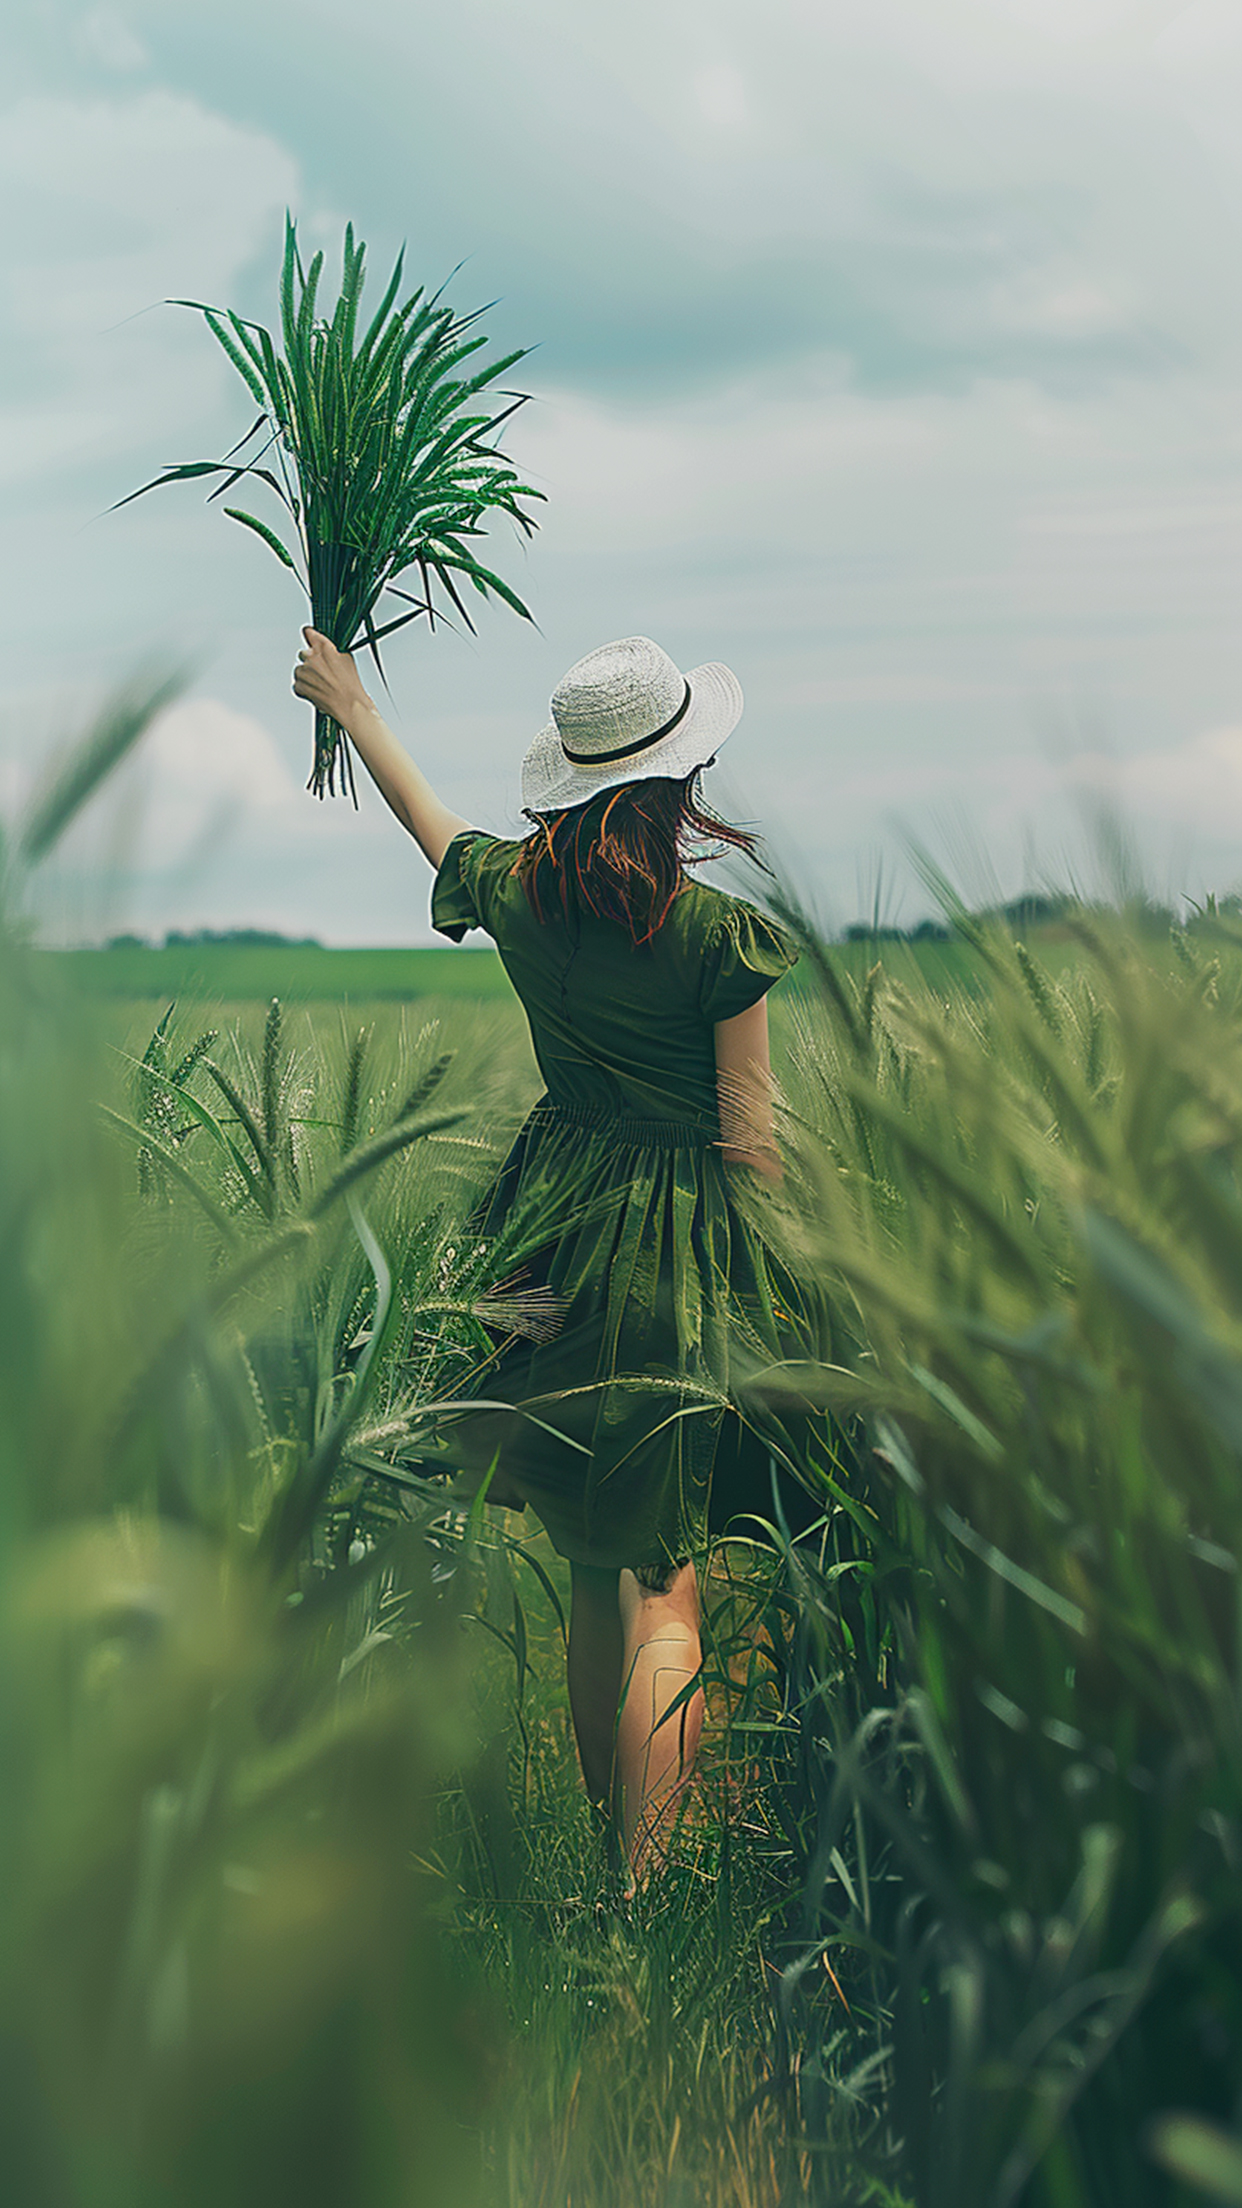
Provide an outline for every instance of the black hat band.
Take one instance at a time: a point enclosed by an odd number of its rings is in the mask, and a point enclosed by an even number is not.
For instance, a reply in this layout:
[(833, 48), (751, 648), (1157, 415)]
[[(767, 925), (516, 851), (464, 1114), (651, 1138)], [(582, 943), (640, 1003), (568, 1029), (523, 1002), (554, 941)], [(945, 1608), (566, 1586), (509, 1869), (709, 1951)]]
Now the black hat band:
[(652, 733), (633, 742), (608, 751), (583, 753), (571, 750), (562, 737), (561, 744), (565, 756), (571, 763), (587, 766), (607, 764), (641, 753), (669, 735), (683, 720), (691, 702), (691, 687), (687, 678), (683, 698), (677, 710), (670, 719)]

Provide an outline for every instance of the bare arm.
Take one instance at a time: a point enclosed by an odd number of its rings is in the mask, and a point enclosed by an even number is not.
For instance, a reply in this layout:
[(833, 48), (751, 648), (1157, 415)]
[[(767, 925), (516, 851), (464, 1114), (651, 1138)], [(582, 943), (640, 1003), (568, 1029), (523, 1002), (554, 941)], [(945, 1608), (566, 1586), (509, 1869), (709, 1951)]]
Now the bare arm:
[(781, 1166), (775, 1143), (772, 1107), (772, 1083), (766, 996), (744, 1011), (714, 1026), (714, 1038), (723, 1154), (726, 1163), (748, 1166), (772, 1182), (781, 1180)]
[(473, 825), (447, 809), (386, 723), (363, 686), (351, 655), (338, 650), (319, 632), (307, 626), (303, 631), (307, 646), (299, 653), (293, 679), (294, 692), (331, 716), (345, 730), (389, 808), (437, 869), (451, 840)]

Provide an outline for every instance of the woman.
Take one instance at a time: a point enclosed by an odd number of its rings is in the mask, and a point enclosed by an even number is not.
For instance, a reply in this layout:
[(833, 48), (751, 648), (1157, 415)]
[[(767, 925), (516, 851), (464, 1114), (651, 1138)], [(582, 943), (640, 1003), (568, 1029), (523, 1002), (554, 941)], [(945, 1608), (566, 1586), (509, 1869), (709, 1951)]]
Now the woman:
[(771, 1133), (766, 992), (798, 955), (788, 936), (762, 913), (692, 879), (693, 845), (711, 841), (753, 852), (753, 839), (702, 811), (697, 780), (741, 716), (740, 684), (718, 663), (682, 675), (665, 652), (643, 637), (607, 645), (571, 667), (523, 764), (523, 805), (534, 831), (519, 843), (491, 838), (448, 810), (399, 744), (365, 691), (351, 657), (307, 627), (293, 688), (345, 729), (387, 803), (436, 869), (432, 924), (457, 941), (473, 926), (491, 934), (526, 1012), (548, 1095), (529, 1119), (485, 1206), (484, 1233), (526, 1215), (543, 1221), (537, 1270), (564, 1316), (552, 1340), (513, 1345), (487, 1380), (487, 1395), (523, 1408), (512, 1417), (476, 1415), (473, 1448), (514, 1500), (531, 1503), (572, 1570), (568, 1690), (584, 1778), (593, 1801), (614, 1813), (634, 1876), (655, 1860), (693, 1766), (702, 1720), (698, 1597), (692, 1555), (703, 1539), (712, 1480), (727, 1452), (736, 1480), (742, 1424), (730, 1406), (743, 1368), (777, 1360), (792, 1294), (739, 1201), (749, 1174), (779, 1177)]

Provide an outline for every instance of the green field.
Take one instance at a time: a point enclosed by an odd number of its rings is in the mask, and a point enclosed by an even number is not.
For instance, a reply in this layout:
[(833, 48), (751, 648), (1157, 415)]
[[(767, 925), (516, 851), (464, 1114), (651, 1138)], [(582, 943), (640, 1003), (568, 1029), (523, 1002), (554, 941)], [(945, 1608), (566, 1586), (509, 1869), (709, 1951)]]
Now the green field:
[(459, 947), (329, 949), (294, 944), (271, 947), (216, 945), (159, 948), (127, 947), (46, 952), (44, 956), (86, 995), (137, 1000), (191, 1000), (218, 1003), (268, 1002), (274, 996), (289, 1004), (313, 1000), (340, 1002), (406, 1002), (427, 996), (469, 1001), (494, 1001), (512, 994), (497, 955), (491, 947)]
[[(156, 1002), (173, 1000), (215, 1004), (267, 1003), (274, 996), (286, 1005), (322, 1000), (353, 1005), (406, 1002), (424, 998), (491, 1003), (513, 995), (496, 951), (488, 945), (337, 949), (295, 944), (267, 947), (212, 944), (161, 948), (134, 946), (42, 952), (41, 956), (86, 996)], [(833, 945), (832, 960), (842, 971), (861, 977), (878, 961), (892, 978), (924, 983), (937, 990), (972, 982), (976, 968), (968, 947), (959, 943), (898, 943)], [(797, 973), (785, 987), (801, 985)]]

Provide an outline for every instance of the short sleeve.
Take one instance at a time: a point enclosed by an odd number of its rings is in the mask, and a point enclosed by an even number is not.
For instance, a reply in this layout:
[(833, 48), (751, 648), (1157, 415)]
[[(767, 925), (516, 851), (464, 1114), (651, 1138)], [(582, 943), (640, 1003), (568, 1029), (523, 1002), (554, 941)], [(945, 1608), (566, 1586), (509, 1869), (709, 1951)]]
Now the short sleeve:
[(759, 1000), (797, 961), (800, 952), (792, 936), (776, 923), (741, 901), (729, 900), (705, 945), (699, 1004), (705, 1019), (713, 1025), (744, 1011)]
[(487, 856), (495, 847), (495, 840), (480, 831), (466, 830), (455, 836), (445, 851), (432, 888), (431, 916), (432, 928), (459, 943), (469, 929), (487, 926), (482, 875)]

